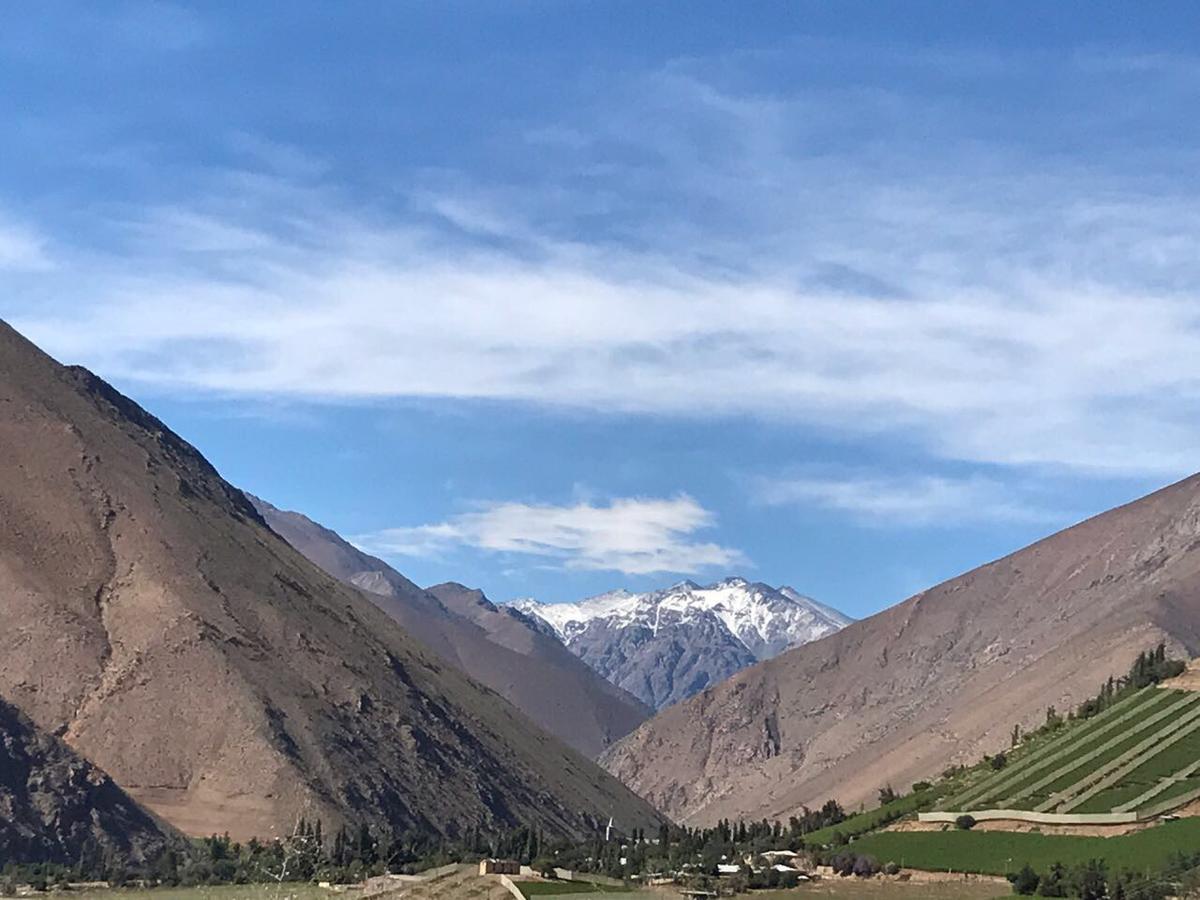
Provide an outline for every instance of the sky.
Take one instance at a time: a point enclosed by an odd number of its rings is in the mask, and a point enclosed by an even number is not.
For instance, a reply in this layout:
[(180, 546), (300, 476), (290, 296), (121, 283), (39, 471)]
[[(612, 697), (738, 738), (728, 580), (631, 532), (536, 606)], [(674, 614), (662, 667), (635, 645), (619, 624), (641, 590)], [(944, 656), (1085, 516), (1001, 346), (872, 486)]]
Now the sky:
[(637, 590), (735, 575), (798, 589), (858, 617), (1200, 469), (1200, 116), (1200, 11), (1192, 4), (629, 2), (108, 3), (40, 3), (6, 14), (0, 47), (0, 315), (61, 361), (86, 365), (170, 423), (237, 485), (330, 526), (423, 585), (452, 580), (483, 588), (493, 599), (571, 600), (619, 587)]

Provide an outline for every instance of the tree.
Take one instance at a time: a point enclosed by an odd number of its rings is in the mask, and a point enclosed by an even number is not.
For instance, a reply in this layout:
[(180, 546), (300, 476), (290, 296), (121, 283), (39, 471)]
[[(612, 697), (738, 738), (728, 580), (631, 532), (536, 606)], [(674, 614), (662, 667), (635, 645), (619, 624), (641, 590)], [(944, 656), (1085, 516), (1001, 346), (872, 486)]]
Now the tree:
[(890, 784), (878, 788), (878, 804), (881, 806), (886, 805), (898, 799), (899, 796)]
[(879, 872), (879, 865), (873, 857), (863, 855), (856, 858), (853, 865), (852, 870), (854, 875), (860, 877), (871, 877)]
[(1027, 862), (1011, 879), (1014, 892), (1019, 895), (1033, 895), (1036, 891), (1041, 880), (1039, 876)]
[(1004, 768), (1007, 763), (1007, 755), (1002, 751), (993, 756), (990, 761), (991, 768), (997, 771)]
[(1108, 894), (1105, 863), (1101, 860), (1093, 859), (1075, 869), (1072, 874), (1072, 886), (1074, 895), (1083, 900), (1105, 900)]
[(1038, 888), (1038, 896), (1047, 897), (1067, 897), (1066, 873), (1062, 863), (1055, 862), (1042, 878)]
[(955, 820), (955, 827), (961, 830), (970, 830), (975, 826), (976, 822), (973, 816), (966, 814), (958, 816)]

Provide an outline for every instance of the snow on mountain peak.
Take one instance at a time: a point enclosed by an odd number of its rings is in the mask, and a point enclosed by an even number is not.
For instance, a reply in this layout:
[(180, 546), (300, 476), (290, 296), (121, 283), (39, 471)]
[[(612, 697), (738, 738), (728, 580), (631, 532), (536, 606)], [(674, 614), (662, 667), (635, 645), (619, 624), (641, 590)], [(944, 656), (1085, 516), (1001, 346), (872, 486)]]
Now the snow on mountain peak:
[(706, 616), (714, 618), (758, 660), (769, 658), (790, 647), (826, 636), (850, 623), (848, 617), (785, 586), (778, 589), (738, 577), (729, 577), (704, 588), (687, 579), (662, 590), (637, 594), (621, 589), (591, 597), (575, 603), (543, 604), (531, 599), (512, 601), (510, 605), (524, 614), (535, 616), (546, 622), (567, 645), (596, 621), (602, 621), (610, 628), (646, 627), (657, 633), (664, 623), (686, 623)]

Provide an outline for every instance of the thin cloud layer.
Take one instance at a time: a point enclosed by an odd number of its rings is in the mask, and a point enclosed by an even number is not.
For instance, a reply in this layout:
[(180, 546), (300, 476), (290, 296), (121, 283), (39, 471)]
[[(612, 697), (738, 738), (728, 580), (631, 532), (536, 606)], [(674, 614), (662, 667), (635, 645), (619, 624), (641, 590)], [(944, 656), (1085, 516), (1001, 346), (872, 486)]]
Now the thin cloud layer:
[(603, 506), (582, 502), (567, 506), (507, 502), (489, 505), (457, 516), (445, 522), (414, 527), (389, 529), (355, 538), (357, 544), (372, 553), (418, 557), (438, 556), (460, 547), (533, 558), (565, 569), (611, 571), (632, 575), (671, 573), (695, 574), (709, 569), (724, 570), (750, 564), (739, 550), (692, 539), (695, 533), (715, 526), (715, 515), (687, 495), (670, 498), (618, 498)]
[[(1178, 159), (1166, 143), (1155, 151), (1161, 181), (1146, 177), (1129, 153), (1105, 155), (1112, 96), (1163, 84), (1129, 85), (1119, 65), (1106, 77), (1089, 58), (1031, 61), (1039, 72), (1051, 67), (1074, 101), (1072, 127), (1097, 136), (1094, 167), (1058, 168), (1053, 143), (1066, 138), (1051, 109), (1030, 112), (1049, 153), (1037, 158), (997, 137), (983, 154), (976, 136), (995, 126), (984, 109), (887, 90), (887, 66), (960, 69), (982, 79), (1013, 70), (986, 57), (915, 59), (900, 50), (877, 57), (860, 82), (759, 95), (734, 87), (746, 59), (682, 60), (645, 75), (608, 81), (599, 101), (509, 136), (537, 168), (504, 181), (452, 172), (416, 179), (385, 215), (315, 183), (322, 161), (261, 171), (202, 171), (195, 202), (133, 211), (106, 231), (107, 249), (64, 249), (52, 275), (9, 292), (8, 317), (53, 352), (123, 380), (172, 390), (331, 400), (398, 397), (486, 399), (598, 412), (719, 420), (743, 417), (876, 441), (899, 439), (932, 457), (1015, 467), (1064, 467), (1089, 474), (1174, 476), (1190, 471), (1200, 435), (1200, 336), (1200, 199), (1168, 177)], [(860, 47), (810, 46), (819, 62), (862, 55)], [(887, 141), (862, 141), (849, 122), (874, 122)], [(1174, 69), (1139, 70), (1141, 79), (1180, 79)]]
[(1060, 521), (1065, 517), (1027, 498), (1025, 490), (982, 476), (955, 478), (938, 476), (880, 477), (866, 474), (828, 477), (800, 477), (759, 480), (755, 486), (755, 494), (762, 503), (772, 506), (792, 505), (845, 513), (866, 524), (882, 526), (951, 525), (992, 522), (1045, 523)]

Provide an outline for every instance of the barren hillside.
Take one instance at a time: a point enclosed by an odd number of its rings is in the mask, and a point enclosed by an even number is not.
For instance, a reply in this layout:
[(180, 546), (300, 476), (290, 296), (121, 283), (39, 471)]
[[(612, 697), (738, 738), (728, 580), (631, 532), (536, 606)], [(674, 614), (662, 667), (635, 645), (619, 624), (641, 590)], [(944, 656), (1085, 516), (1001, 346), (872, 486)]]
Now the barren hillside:
[(469, 825), (537, 824), (554, 833), (577, 832), (610, 815), (630, 825), (656, 822), (654, 811), (589, 761), (540, 730), (503, 700), (425, 650), (359, 592), (321, 572), (265, 525), (248, 500), (167, 427), (89, 372), (60, 366), (0, 323), (0, 621), (0, 695), (103, 769), (134, 798), (190, 834), (229, 830), (238, 837), (290, 829), (297, 816), (454, 832)]
[(656, 716), (609, 751), (602, 760), (608, 769), (672, 816), (691, 822), (711, 822), (724, 816), (782, 817), (832, 796), (851, 806), (871, 799), (885, 783), (902, 788), (947, 766), (1004, 748), (1013, 724), (1036, 725), (1050, 704), (1063, 709), (1094, 693), (1104, 677), (1125, 672), (1135, 654), (1161, 640), (1190, 655), (1200, 648), (1200, 476), (1195, 476), (1135, 502), (1104, 514), (931, 589), (829, 637), (785, 653)]
[(280, 510), (257, 498), (251, 498), (269, 525), (304, 555), (334, 577), (361, 588), (382, 609), (433, 652), (501, 695), (545, 730), (592, 758), (649, 717), (651, 710), (627, 692), (606, 681), (554, 638), (536, 630), (521, 613), (492, 605), (482, 593), (453, 583), (422, 590), (386, 563), (357, 549), (332, 531), (295, 512)]
[(154, 857), (166, 844), (184, 839), (143, 810), (104, 773), (75, 754), (65, 743), (41, 731), (9, 704), (0, 699), (0, 862), (55, 862), (74, 865), (86, 854), (99, 861), (105, 852), (116, 852), (121, 858), (136, 861)]

